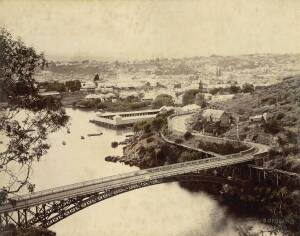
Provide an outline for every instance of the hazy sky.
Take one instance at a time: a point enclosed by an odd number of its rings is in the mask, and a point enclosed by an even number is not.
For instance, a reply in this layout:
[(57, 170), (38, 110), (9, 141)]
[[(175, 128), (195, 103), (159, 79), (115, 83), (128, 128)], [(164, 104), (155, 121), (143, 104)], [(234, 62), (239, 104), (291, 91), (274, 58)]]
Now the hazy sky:
[(160, 1), (147, 0), (123, 1), (106, 0), (98, 1), (89, 0), (29, 1), (0, 0), (0, 24), (22, 38), (28, 45), (33, 46), (51, 58), (57, 59), (77, 57), (86, 58), (128, 58), (183, 57), (217, 54), (276, 53), (300, 53), (300, 0), (206, 0), (190, 1), (186, 0)]

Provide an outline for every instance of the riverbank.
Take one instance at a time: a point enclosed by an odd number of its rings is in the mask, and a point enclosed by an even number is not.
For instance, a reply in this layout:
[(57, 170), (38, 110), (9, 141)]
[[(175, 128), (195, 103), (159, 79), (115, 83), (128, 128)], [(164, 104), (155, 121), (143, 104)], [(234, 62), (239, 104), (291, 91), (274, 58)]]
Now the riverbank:
[[(299, 232), (300, 228), (299, 208), (300, 194), (294, 182), (288, 179), (285, 179), (276, 184), (272, 178), (260, 182), (256, 179), (250, 179), (244, 174), (250, 172), (248, 167), (239, 166), (238, 170), (234, 166), (230, 167), (226, 167), (219, 175), (225, 178), (233, 178), (237, 180), (247, 181), (247, 187), (222, 185), (217, 185), (189, 182), (181, 182), (180, 185), (185, 189), (195, 192), (203, 191), (214, 197), (222, 206), (226, 207), (231, 214), (242, 217), (251, 217), (256, 219), (273, 227), (274, 232), (280, 232), (286, 235), (294, 235), (295, 232)], [(140, 168), (147, 168), (197, 159), (206, 158), (210, 157), (189, 150), (185, 150), (176, 146), (166, 143), (159, 134), (160, 130), (165, 129), (165, 117), (159, 117), (162, 124), (157, 129), (155, 120), (150, 123), (145, 123), (136, 128), (136, 133), (131, 143), (123, 148), (124, 154), (121, 161), (127, 162)]]

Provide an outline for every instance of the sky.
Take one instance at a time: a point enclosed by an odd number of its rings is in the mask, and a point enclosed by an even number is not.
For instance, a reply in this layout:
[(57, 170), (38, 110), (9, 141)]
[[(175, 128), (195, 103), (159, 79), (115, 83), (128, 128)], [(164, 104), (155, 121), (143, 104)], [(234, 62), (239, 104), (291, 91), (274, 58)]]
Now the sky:
[(174, 58), (200, 56), (207, 56), (212, 54), (225, 55), (231, 55), (259, 53), (300, 53), (300, 1), (296, 0), (191, 0), (85, 0), (62, 0), (58, 1), (28, 0), (0, 0), (0, 25), (6, 28), (16, 36), (20, 36), (27, 45), (35, 47), (38, 51), (43, 52), (48, 58), (58, 60), (79, 58), (86, 59), (112, 58), (143, 59), (161, 57)]

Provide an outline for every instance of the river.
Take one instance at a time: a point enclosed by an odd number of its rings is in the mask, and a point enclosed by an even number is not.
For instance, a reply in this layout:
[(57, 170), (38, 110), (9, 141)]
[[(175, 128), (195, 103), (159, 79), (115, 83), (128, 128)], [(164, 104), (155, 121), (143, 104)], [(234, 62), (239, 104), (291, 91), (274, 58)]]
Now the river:
[[(225, 209), (218, 205), (216, 201), (204, 193), (191, 193), (183, 189), (176, 183), (169, 183), (149, 187), (136, 190), (111, 198), (87, 208), (69, 217), (49, 228), (56, 232), (58, 236), (100, 236), (132, 236), (136, 235), (149, 236), (182, 236), (238, 235), (234, 228), (246, 222), (242, 220), (233, 219), (227, 216)], [(121, 131), (111, 130), (97, 126), (89, 122), (89, 118), (94, 117), (94, 112), (87, 112), (78, 110), (66, 109), (70, 119), (70, 134), (65, 128), (49, 136), (51, 147), (47, 154), (35, 165), (32, 180), (36, 185), (36, 191), (48, 188), (121, 173), (137, 170), (137, 167), (131, 167), (118, 163), (105, 162), (104, 158), (108, 155), (122, 155), (122, 146), (112, 149), (111, 142), (124, 140), (125, 136), (129, 131)], [(102, 136), (87, 137), (87, 133), (94, 133), (102, 131)], [(83, 135), (86, 139), (80, 139)], [(61, 144), (65, 141), (66, 145)]]

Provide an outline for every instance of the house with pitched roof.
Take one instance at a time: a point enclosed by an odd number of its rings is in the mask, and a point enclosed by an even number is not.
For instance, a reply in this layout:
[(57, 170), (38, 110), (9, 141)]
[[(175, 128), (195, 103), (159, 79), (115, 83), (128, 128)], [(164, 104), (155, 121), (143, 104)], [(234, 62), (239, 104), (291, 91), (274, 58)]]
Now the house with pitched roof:
[(211, 109), (205, 109), (204, 111), (203, 109), (202, 115), (203, 119), (210, 123), (215, 123), (220, 122), (220, 126), (225, 127), (229, 126), (231, 122), (230, 115), (223, 110)]

